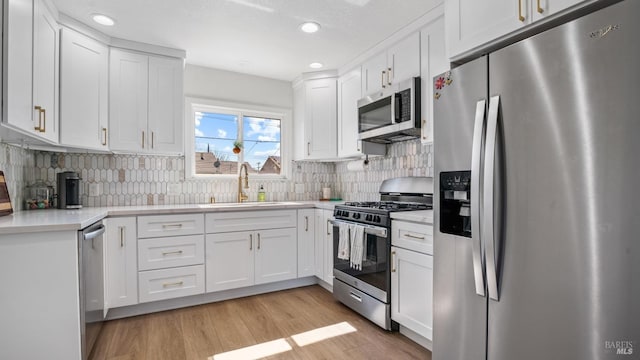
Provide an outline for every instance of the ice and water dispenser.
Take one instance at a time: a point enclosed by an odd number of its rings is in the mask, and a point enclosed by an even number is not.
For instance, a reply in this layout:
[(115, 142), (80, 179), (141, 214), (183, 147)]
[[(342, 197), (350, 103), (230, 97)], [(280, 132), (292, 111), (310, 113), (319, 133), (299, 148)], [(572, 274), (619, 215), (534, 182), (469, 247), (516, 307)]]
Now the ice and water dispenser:
[(440, 172), (440, 232), (460, 236), (471, 237), (471, 215), (470, 206), (471, 194), (470, 190), (471, 176), (471, 171), (457, 171), (453, 172)]

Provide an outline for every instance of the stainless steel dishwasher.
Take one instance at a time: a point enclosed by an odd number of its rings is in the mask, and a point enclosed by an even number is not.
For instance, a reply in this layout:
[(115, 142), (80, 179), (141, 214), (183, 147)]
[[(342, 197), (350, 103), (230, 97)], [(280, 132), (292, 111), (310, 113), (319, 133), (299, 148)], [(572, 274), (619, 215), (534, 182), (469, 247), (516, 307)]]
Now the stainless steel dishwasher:
[(94, 345), (101, 331), (105, 317), (104, 310), (104, 275), (103, 271), (104, 259), (103, 235), (106, 230), (102, 222), (98, 222), (78, 232), (79, 285), (80, 307), (82, 359), (86, 360), (90, 355)]

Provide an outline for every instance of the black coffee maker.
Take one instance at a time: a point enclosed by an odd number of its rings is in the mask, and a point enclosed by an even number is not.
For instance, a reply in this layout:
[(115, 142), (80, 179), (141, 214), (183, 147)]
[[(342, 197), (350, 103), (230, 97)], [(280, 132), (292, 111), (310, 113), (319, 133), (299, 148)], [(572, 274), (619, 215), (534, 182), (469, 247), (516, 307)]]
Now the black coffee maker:
[(80, 199), (81, 191), (81, 180), (78, 174), (75, 172), (67, 171), (69, 172), (62, 172), (57, 174), (57, 182), (58, 204), (58, 209), (77, 209), (82, 208)]

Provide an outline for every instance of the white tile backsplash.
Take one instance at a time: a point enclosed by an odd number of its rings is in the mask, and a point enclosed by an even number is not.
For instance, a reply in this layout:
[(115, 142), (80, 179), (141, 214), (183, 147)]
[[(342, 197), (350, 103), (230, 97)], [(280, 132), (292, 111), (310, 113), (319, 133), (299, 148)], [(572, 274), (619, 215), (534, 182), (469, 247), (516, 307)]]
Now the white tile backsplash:
[[(184, 157), (171, 157), (147, 155), (85, 154), (66, 154), (28, 150), (5, 144), (0, 144), (0, 167), (5, 173), (14, 209), (23, 209), (25, 186), (39, 179), (55, 186), (56, 173), (63, 171), (77, 171), (84, 181), (82, 200), (83, 206), (113, 206), (165, 204), (208, 203), (211, 196), (215, 196), (217, 202), (236, 202), (237, 193), (237, 178), (201, 179), (185, 179)], [(340, 197), (347, 201), (379, 200), (378, 190), (382, 181), (388, 178), (403, 176), (433, 176), (432, 158), (433, 148), (430, 144), (422, 145), (418, 139), (388, 145), (387, 156), (369, 158), (369, 164), (356, 171), (348, 170), (348, 161), (332, 163), (328, 162), (292, 161), (292, 175), (290, 179), (263, 180), (250, 177), (250, 188), (245, 190), (249, 197), (249, 201), (256, 201), (259, 185), (264, 185), (268, 201), (292, 201), (315, 200), (320, 199), (323, 187), (331, 187), (333, 197)], [(102, 193), (98, 196), (88, 196), (90, 184), (97, 184)], [(168, 193), (170, 185), (180, 190), (178, 194)]]

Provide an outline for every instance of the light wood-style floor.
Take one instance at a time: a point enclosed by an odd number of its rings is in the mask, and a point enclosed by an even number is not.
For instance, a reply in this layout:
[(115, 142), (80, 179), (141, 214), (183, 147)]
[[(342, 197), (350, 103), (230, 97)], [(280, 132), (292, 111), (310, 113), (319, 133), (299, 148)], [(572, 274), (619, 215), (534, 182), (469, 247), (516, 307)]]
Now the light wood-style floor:
[[(431, 360), (431, 353), (398, 333), (386, 332), (332, 298), (332, 294), (317, 285), (243, 298), (107, 322), (94, 350), (93, 360), (135, 360), (139, 359), (204, 360), (213, 355), (283, 338), (291, 345), (292, 350), (268, 357), (268, 359), (395, 359), (420, 359)], [(358, 331), (338, 336), (300, 347), (291, 339), (293, 335), (346, 321)]]

